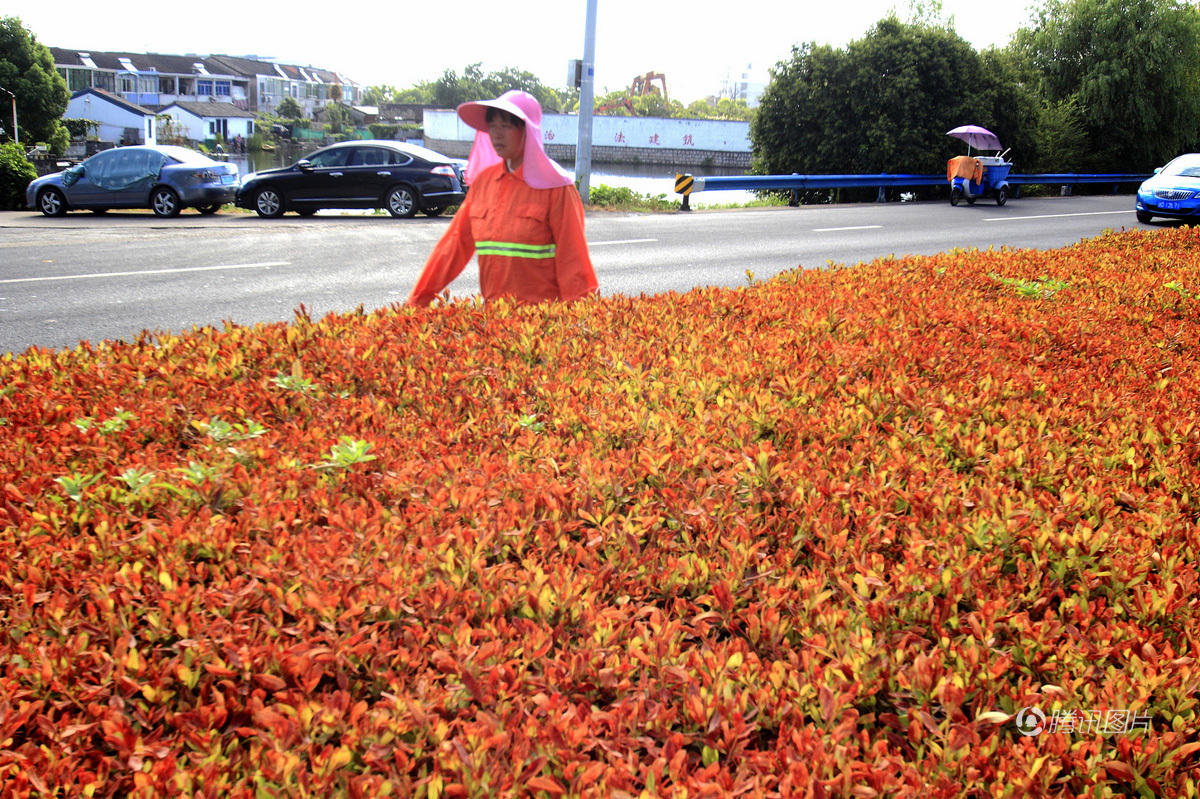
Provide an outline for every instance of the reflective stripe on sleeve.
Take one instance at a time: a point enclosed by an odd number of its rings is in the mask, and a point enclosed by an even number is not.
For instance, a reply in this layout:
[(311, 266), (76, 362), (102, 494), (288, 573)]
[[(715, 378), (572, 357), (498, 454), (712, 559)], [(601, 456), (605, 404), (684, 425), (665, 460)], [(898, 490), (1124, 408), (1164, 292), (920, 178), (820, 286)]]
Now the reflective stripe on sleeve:
[(536, 259), (546, 259), (555, 257), (556, 251), (556, 244), (536, 245), (495, 241), (477, 241), (476, 246), (476, 254)]

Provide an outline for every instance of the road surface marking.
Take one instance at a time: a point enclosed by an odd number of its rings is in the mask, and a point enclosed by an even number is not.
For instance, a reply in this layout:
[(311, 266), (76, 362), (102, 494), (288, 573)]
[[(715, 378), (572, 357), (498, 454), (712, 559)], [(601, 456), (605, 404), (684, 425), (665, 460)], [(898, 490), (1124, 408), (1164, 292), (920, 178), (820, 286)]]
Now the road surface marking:
[(1001, 217), (985, 218), (982, 220), (986, 222), (1001, 221), (1008, 221), (1040, 219), (1074, 217), (1098, 215), (1132, 214), (1132, 209), (1127, 210), (1095, 212), (1086, 212), (1055, 214), (1036, 215), (1012, 217)]
[(0, 279), (0, 284), (57, 281), (96, 278), (101, 278), (180, 273), (224, 270), (247, 269), (262, 269), (278, 266), (288, 266), (290, 262), (277, 261), (271, 262), (194, 267), (129, 271), (52, 276)]
[(813, 229), (813, 232), (834, 232), (859, 230), (878, 229), (882, 228), (882, 225), (863, 225), (861, 226), (831, 227), (832, 228), (819, 228)]
[(659, 239), (651, 238), (643, 238), (641, 239), (617, 240), (598, 242), (588, 242), (589, 246), (593, 247), (611, 245), (634, 244), (639, 243), (648, 243), (657, 242)]

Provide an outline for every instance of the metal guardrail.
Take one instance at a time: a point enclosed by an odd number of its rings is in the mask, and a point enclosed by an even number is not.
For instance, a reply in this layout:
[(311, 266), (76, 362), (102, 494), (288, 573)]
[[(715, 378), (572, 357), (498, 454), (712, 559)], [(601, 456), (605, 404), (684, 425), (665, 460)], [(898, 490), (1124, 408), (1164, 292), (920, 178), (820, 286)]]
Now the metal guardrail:
[[(683, 194), (683, 210), (688, 210), (688, 196), (691, 192), (725, 190), (760, 190), (781, 189), (796, 192), (804, 190), (846, 188), (878, 188), (880, 202), (887, 188), (906, 188), (922, 186), (948, 185), (946, 175), (895, 174), (876, 174), (776, 175), (706, 176), (676, 175), (676, 192)], [(1115, 194), (1119, 185), (1125, 183), (1139, 183), (1152, 175), (1136, 173), (1043, 173), (1039, 174), (1009, 174), (1007, 181), (1017, 186), (1038, 184), (1071, 186), (1081, 184), (1112, 183)], [(686, 178), (691, 178), (691, 184), (686, 192), (679, 189), (688, 182)]]

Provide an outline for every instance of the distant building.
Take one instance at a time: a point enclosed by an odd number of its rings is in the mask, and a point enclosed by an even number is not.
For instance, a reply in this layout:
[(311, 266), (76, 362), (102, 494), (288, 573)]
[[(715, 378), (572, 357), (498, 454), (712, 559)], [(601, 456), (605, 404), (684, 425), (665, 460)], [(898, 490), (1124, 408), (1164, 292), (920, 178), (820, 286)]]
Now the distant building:
[(230, 103), (212, 102), (194, 102), (178, 101), (160, 110), (160, 115), (172, 117), (175, 131), (191, 141), (202, 141), (219, 138), (229, 142), (240, 136), (247, 140), (254, 132), (255, 119), (254, 115)]
[(97, 89), (152, 111), (158, 111), (176, 103), (212, 102), (229, 104), (252, 114), (260, 111), (272, 113), (284, 97), (294, 98), (309, 116), (340, 92), (340, 101), (352, 106), (361, 102), (362, 87), (338, 73), (322, 69), (281, 64), (269, 60), (221, 55), (207, 56), (150, 54), (86, 51), (50, 47), (56, 67), (72, 92)]
[(63, 118), (93, 120), (100, 124), (96, 133), (99, 139), (126, 145), (143, 144), (156, 145), (155, 112), (100, 89), (90, 88), (75, 92), (69, 101)]
[(741, 99), (746, 101), (748, 106), (752, 108), (758, 106), (761, 97), (767, 86), (767, 79), (755, 71), (752, 64), (748, 64), (745, 69), (735, 72), (730, 72), (726, 78), (720, 96), (732, 99)]

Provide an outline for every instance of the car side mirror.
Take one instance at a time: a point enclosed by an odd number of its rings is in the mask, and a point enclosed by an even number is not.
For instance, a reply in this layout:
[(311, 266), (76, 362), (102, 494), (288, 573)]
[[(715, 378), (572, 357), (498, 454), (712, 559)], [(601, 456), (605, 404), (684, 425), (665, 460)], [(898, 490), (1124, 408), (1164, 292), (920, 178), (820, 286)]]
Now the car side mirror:
[(83, 175), (85, 171), (83, 165), (76, 165), (64, 170), (62, 180), (65, 185), (70, 186), (77, 182)]
[(309, 172), (313, 170), (313, 167), (310, 162), (306, 159), (302, 159), (297, 162), (296, 166), (303, 172)]

